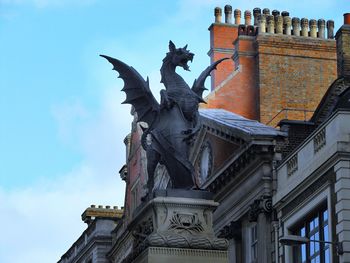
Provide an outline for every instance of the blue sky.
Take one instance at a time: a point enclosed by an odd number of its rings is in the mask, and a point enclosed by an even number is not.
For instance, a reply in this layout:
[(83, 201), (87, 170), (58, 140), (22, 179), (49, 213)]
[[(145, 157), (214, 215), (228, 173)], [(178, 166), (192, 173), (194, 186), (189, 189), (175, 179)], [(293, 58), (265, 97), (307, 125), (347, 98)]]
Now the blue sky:
[[(125, 162), (123, 139), (130, 130), (130, 107), (119, 103), (125, 99), (120, 90), (124, 84), (111, 69), (111, 65), (97, 55), (105, 54), (118, 58), (133, 66), (145, 77), (150, 76), (151, 87), (156, 95), (161, 88), (159, 70), (170, 39), (177, 45), (189, 44), (189, 49), (196, 54), (190, 71), (181, 73), (190, 84), (208, 64), (209, 36), (207, 29), (214, 20), (213, 7), (228, 4), (243, 10), (257, 7), (290, 11), (291, 16), (314, 18), (335, 19), (336, 29), (342, 24), (343, 13), (350, 11), (350, 3), (346, 0), (312, 0), (297, 4), (275, 1), (220, 1), (200, 0), (156, 1), (68, 0), (0, 0), (0, 197), (0, 225), (7, 227), (0, 237), (0, 262), (14, 263), (27, 262), (55, 262), (69, 247), (85, 227), (79, 216), (89, 204), (123, 205), (124, 184), (119, 178), (118, 171)], [(20, 238), (26, 246), (20, 253), (13, 254)]]

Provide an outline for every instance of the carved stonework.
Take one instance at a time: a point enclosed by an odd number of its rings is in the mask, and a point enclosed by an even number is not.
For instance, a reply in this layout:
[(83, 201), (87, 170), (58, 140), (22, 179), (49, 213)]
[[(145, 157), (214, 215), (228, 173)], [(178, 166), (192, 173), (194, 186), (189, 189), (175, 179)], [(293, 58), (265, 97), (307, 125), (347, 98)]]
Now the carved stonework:
[(202, 224), (199, 220), (197, 214), (176, 213), (175, 212), (173, 216), (170, 220), (170, 223), (169, 230), (174, 230), (179, 233), (186, 232), (186, 231), (191, 234), (199, 233), (204, 231)]
[(262, 196), (261, 198), (254, 200), (253, 204), (250, 205), (249, 217), (249, 221), (252, 222), (256, 222), (259, 214), (262, 213), (271, 213), (272, 211), (272, 200), (271, 196)]
[(212, 226), (212, 215), (213, 211), (219, 204), (213, 201), (211, 193), (202, 191), (174, 190), (164, 190), (155, 192), (155, 197), (149, 201), (137, 211), (134, 220), (131, 224), (130, 229), (134, 237), (134, 243), (133, 250), (130, 256), (131, 260), (139, 255), (148, 247), (165, 247), (195, 249), (222, 250), (226, 250), (228, 246), (228, 241), (223, 238), (216, 238)]
[(139, 250), (144, 248), (144, 242), (148, 235), (150, 235), (154, 230), (152, 217), (148, 217), (147, 219), (138, 224), (132, 234), (134, 238), (134, 245), (133, 243), (134, 250)]
[(294, 155), (288, 160), (287, 165), (287, 172), (288, 176), (290, 176), (295, 173), (298, 169), (298, 155), (296, 154)]
[(219, 237), (230, 239), (241, 240), (242, 238), (242, 227), (240, 222), (232, 221), (232, 222), (225, 226), (220, 232)]
[(314, 153), (316, 153), (326, 145), (326, 135), (325, 128), (323, 128), (315, 135), (313, 140), (314, 146)]

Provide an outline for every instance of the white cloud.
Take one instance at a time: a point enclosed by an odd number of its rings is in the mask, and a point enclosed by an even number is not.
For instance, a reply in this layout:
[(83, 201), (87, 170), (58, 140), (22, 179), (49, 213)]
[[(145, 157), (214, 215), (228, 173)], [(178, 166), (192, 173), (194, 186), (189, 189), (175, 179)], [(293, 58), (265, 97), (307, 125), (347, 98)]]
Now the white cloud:
[[(91, 204), (101, 204), (120, 205), (120, 199), (122, 201), (123, 183), (112, 175), (107, 176), (99, 174), (93, 167), (82, 163), (81, 165), (63, 177), (54, 181), (42, 181), (33, 186), (23, 189), (16, 190), (8, 192), (0, 189), (0, 208), (2, 231), (0, 238), (0, 262), (14, 263), (27, 262), (45, 263), (48, 262), (56, 262), (60, 257), (79, 236), (84, 228), (84, 224), (80, 220), (80, 216), (84, 209)], [(19, 248), (20, 252), (16, 253), (14, 248)]]
[[(123, 206), (125, 184), (119, 177), (118, 171), (125, 162), (125, 151), (123, 140), (130, 130), (130, 106), (120, 105), (120, 90), (112, 86), (107, 86), (101, 93), (101, 97), (95, 99), (101, 102), (97, 110), (92, 110), (78, 100), (67, 101), (53, 107), (52, 111), (58, 125), (59, 136), (70, 146), (78, 148), (83, 156), (82, 161), (65, 174), (53, 179), (49, 176), (25, 188), (10, 190), (0, 189), (0, 223), (3, 227), (0, 237), (0, 262), (13, 263), (28, 262), (39, 263), (56, 262), (67, 251), (74, 241), (78, 238), (85, 227), (80, 218), (81, 213), (92, 204), (113, 205)], [(21, 249), (19, 253), (15, 253), (17, 248)]]

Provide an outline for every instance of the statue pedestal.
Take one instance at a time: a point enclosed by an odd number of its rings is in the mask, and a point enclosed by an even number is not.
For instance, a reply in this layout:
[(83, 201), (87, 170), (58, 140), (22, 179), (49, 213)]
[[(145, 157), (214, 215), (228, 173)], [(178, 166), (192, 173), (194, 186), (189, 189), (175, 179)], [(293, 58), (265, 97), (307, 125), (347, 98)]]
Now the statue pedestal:
[(216, 238), (212, 226), (212, 212), (219, 204), (213, 201), (211, 193), (203, 191), (183, 190), (169, 189), (171, 190), (159, 190), (154, 193), (154, 198), (146, 203), (136, 211), (136, 217), (130, 225), (131, 230), (135, 239), (130, 261), (134, 263), (156, 263), (160, 262), (175, 263), (179, 262), (183, 263), (188, 262), (194, 263), (198, 262), (203, 263), (224, 263), (228, 262), (227, 252), (228, 242), (226, 239)]

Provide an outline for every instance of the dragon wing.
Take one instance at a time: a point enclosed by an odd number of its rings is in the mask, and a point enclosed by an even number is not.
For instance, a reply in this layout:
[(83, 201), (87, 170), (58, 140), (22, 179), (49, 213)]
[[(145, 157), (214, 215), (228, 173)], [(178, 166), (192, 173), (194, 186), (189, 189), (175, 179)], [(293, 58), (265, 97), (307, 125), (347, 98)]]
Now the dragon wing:
[(212, 70), (216, 69), (216, 66), (220, 63), (229, 58), (223, 58), (213, 63), (204, 70), (196, 80), (195, 78), (195, 80), (192, 87), (192, 91), (196, 93), (202, 101), (203, 102), (204, 102), (203, 97), (202, 99), (203, 91), (208, 89), (204, 87), (204, 84), (206, 79), (210, 74)]
[(124, 82), (124, 86), (122, 90), (126, 93), (126, 100), (121, 104), (125, 104), (127, 103), (132, 105), (137, 113), (138, 117), (138, 121), (146, 122), (150, 126), (155, 119), (159, 111), (160, 106), (154, 97), (149, 87), (149, 78), (146, 82), (143, 78), (133, 67), (131, 67), (119, 60), (105, 55), (99, 55), (109, 61), (113, 66), (113, 70), (116, 70), (119, 74), (119, 78), (122, 78)]

